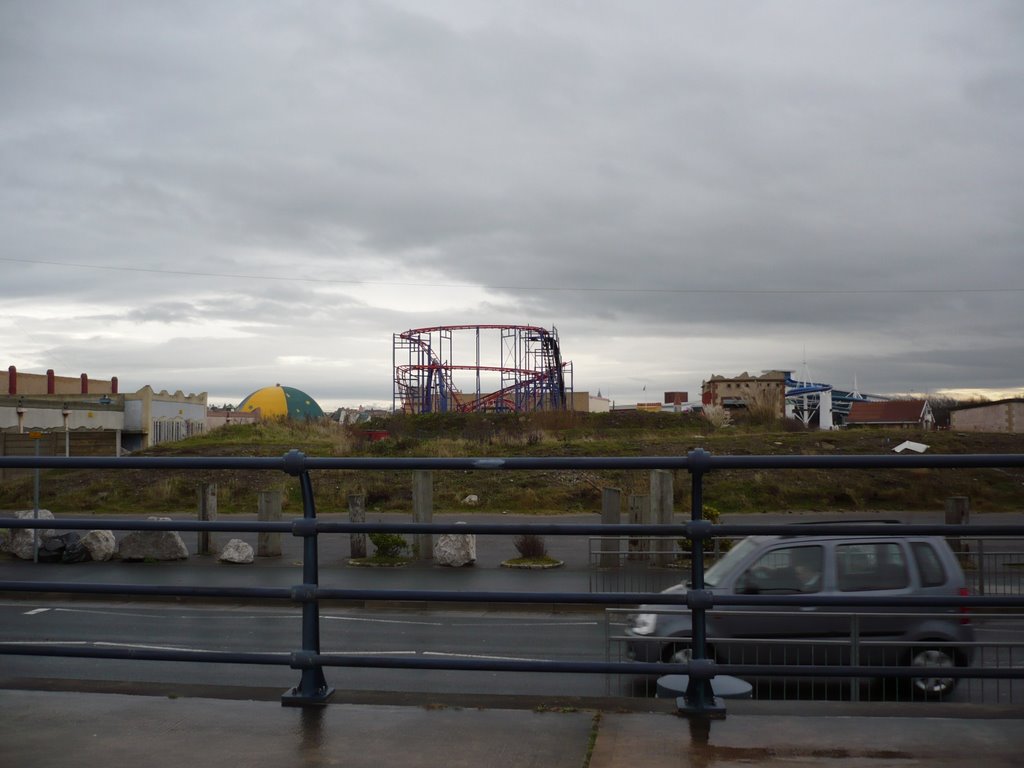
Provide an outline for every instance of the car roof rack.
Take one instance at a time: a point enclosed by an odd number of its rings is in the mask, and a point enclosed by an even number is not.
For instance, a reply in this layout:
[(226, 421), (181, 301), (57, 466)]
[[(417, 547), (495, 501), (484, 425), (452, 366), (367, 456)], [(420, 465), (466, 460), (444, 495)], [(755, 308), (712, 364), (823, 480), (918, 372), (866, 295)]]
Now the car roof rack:
[[(826, 527), (832, 525), (861, 524), (876, 524), (897, 525), (902, 523), (898, 520), (890, 519), (879, 520), (851, 519), (847, 520), (808, 521), (803, 523), (790, 522), (785, 525), (802, 525)], [(780, 538), (796, 538), (794, 534), (783, 532), (779, 534)]]
[(858, 524), (901, 524), (902, 521), (894, 519), (844, 519), (842, 520), (825, 520), (809, 521), (802, 523), (798, 523), (792, 522), (786, 524), (790, 525), (835, 525)]

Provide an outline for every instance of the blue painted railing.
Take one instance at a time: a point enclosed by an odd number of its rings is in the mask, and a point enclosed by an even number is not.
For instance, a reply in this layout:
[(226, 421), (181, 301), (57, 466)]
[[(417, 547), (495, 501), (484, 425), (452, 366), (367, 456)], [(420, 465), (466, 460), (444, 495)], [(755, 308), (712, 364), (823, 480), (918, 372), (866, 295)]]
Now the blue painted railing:
[[(0, 581), (0, 592), (43, 593), (286, 600), (302, 605), (302, 648), (287, 654), (94, 648), (26, 643), (0, 644), (1, 654), (291, 666), (300, 671), (300, 683), (282, 696), (283, 705), (320, 705), (334, 692), (327, 683), (324, 666), (612, 674), (688, 674), (690, 682), (680, 709), (689, 714), (707, 716), (721, 712), (710, 685), (716, 675), (799, 677), (921, 677), (921, 670), (907, 667), (821, 666), (718, 664), (707, 655), (706, 613), (714, 607), (808, 605), (847, 608), (909, 607), (1024, 608), (1024, 595), (944, 597), (889, 597), (854, 595), (714, 595), (704, 587), (704, 541), (710, 538), (779, 533), (778, 525), (713, 525), (702, 517), (705, 474), (722, 469), (935, 469), (1024, 467), (1024, 454), (985, 455), (715, 456), (699, 449), (681, 457), (505, 458), (311, 458), (296, 450), (274, 458), (236, 457), (0, 457), (0, 467), (22, 469), (277, 470), (299, 478), (304, 517), (289, 522), (124, 520), (95, 518), (46, 520), (47, 528), (74, 530), (150, 530), (287, 533), (303, 539), (303, 583), (290, 588), (172, 586), (24, 581)], [(681, 525), (615, 525), (615, 535), (691, 538), (691, 588), (683, 597), (646, 592), (606, 593), (339, 589), (319, 587), (318, 535), (382, 532), (422, 534), (607, 535), (608, 526), (580, 524), (392, 523), (337, 523), (317, 519), (311, 471), (368, 470), (686, 470), (691, 476), (691, 521)], [(380, 657), (323, 654), (320, 647), (319, 600), (356, 600), (619, 605), (639, 603), (686, 606), (693, 614), (693, 658), (687, 663), (671, 664)], [(831, 535), (915, 535), (1024, 537), (1023, 525), (912, 525), (830, 524)], [(943, 668), (944, 678), (1024, 678), (1024, 669), (999, 667)], [(0, 518), (0, 528), (40, 528), (37, 519)], [(820, 525), (785, 525), (787, 535), (821, 535)]]

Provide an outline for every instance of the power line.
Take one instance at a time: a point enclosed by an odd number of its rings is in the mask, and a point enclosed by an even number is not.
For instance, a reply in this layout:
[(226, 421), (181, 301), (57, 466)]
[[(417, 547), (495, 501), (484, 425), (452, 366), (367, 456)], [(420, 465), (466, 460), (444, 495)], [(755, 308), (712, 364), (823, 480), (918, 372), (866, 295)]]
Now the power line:
[(893, 288), (805, 289), (712, 288), (610, 287), (533, 285), (528, 286), (360, 280), (316, 277), (317, 278), (206, 271), (179, 270), (107, 265), (0, 257), (0, 261), (23, 264), (138, 273), (210, 278), (220, 278), (336, 285), (466, 289), (486, 289), (500, 291), (613, 293), (657, 294), (760, 295), (848, 295), (871, 294), (973, 294), (1023, 293), (1024, 287)]

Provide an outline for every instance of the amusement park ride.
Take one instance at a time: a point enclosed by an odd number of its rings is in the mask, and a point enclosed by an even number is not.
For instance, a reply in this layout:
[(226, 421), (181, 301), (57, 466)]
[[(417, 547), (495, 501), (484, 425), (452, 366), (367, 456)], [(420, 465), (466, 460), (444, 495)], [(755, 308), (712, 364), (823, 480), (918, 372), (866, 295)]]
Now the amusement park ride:
[[(572, 363), (562, 360), (556, 329), (515, 325), (456, 325), (412, 329), (393, 335), (394, 384), (393, 407), (396, 412), (415, 413), (492, 411), (523, 412), (543, 410), (564, 410), (569, 407), (572, 390)], [(489, 365), (481, 355), (482, 345), (493, 356)], [(499, 351), (496, 355), (491, 345), (496, 345)]]
[(876, 396), (867, 396), (860, 394), (855, 383), (853, 391), (837, 390), (832, 385), (812, 382), (805, 362), (799, 381), (793, 378), (791, 374), (787, 374), (785, 384), (785, 401), (787, 417), (799, 419), (808, 428), (816, 418), (820, 428), (828, 430), (845, 424), (853, 402), (883, 399)]

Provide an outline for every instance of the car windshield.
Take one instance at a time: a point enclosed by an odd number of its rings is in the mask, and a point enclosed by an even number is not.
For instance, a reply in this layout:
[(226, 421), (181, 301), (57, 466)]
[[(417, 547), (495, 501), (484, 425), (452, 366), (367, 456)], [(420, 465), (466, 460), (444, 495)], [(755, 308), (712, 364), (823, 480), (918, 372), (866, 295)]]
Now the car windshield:
[(757, 544), (753, 539), (748, 537), (740, 541), (711, 566), (705, 573), (704, 581), (707, 587), (716, 587), (723, 576), (732, 570), (733, 564), (743, 560), (752, 549), (756, 548)]

